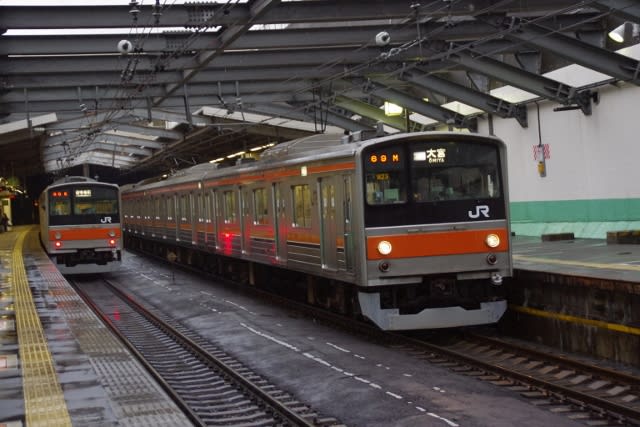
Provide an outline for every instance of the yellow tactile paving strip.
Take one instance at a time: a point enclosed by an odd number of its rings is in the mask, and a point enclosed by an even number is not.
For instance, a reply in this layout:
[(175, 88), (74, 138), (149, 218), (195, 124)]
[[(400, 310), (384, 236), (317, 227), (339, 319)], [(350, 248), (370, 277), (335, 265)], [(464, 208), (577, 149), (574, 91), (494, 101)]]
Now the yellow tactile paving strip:
[(13, 250), (11, 267), (13, 276), (13, 280), (15, 300), (16, 326), (19, 345), (19, 352), (22, 370), (24, 401), (27, 427), (50, 426), (72, 426), (71, 421), (58, 378), (39, 317), (31, 294), (24, 265), (22, 253), (25, 237), (29, 230), (20, 233)]

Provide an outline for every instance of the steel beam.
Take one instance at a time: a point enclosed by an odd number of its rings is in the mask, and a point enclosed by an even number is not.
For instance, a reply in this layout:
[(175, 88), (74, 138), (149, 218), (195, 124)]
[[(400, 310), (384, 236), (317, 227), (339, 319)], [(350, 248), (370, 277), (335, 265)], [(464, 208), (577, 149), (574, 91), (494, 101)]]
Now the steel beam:
[(588, 5), (591, 7), (596, 8), (604, 12), (607, 12), (620, 17), (626, 20), (638, 23), (640, 22), (640, 5), (637, 0), (597, 0)]
[(399, 78), (422, 87), (447, 96), (451, 98), (489, 113), (495, 114), (504, 118), (515, 118), (523, 128), (527, 128), (527, 113), (526, 106), (514, 104), (507, 101), (479, 91), (466, 87), (445, 79), (437, 77), (431, 74), (420, 73), (414, 70), (399, 74)]
[[(123, 156), (133, 154), (145, 157), (152, 155), (152, 151), (133, 147), (120, 145), (115, 143), (94, 141), (87, 148), (91, 150), (113, 151)], [(54, 148), (46, 148), (42, 150), (43, 161), (55, 160), (58, 158), (67, 156), (70, 151), (74, 149), (72, 145), (68, 150), (61, 146), (57, 146)]]
[[(382, 0), (367, 1), (365, 5), (360, 1), (327, 0), (311, 2), (285, 2), (263, 14), (257, 16), (251, 13), (252, 3), (236, 4), (229, 8), (225, 5), (209, 3), (176, 4), (163, 8), (159, 24), (163, 27), (177, 27), (192, 28), (204, 23), (213, 26), (246, 25), (252, 18), (254, 24), (270, 24), (316, 22), (335, 22), (338, 16), (342, 21), (391, 20), (396, 19), (405, 20), (412, 11), (407, 2), (393, 2)], [(0, 28), (15, 29), (27, 29), (42, 28), (55, 29), (84, 28), (131, 28), (132, 18), (128, 12), (129, 8), (126, 2), (121, 6), (92, 5), (82, 6), (39, 6), (35, 15), (33, 6), (0, 6)], [(488, 0), (462, 0), (451, 3), (450, 8), (446, 2), (433, 2), (421, 7), (421, 15), (435, 19), (455, 15), (462, 16), (469, 15), (470, 11), (481, 10), (491, 6), (492, 13), (511, 13), (515, 7), (508, 1), (494, 6)], [(574, 0), (538, 0), (527, 3), (526, 10), (533, 13), (560, 9), (577, 4)], [(139, 6), (138, 22), (154, 22), (151, 5)]]
[(433, 119), (444, 124), (453, 126), (459, 128), (468, 128), (472, 130), (477, 130), (477, 126), (476, 119), (462, 115), (453, 111), (412, 96), (398, 90), (389, 88), (379, 83), (368, 81), (363, 86), (364, 93), (372, 93), (379, 97), (392, 102), (405, 108)]
[(506, 32), (505, 37), (545, 50), (566, 58), (570, 61), (605, 74), (619, 80), (627, 81), (640, 86), (640, 61), (621, 54), (597, 47), (574, 38), (552, 32), (542, 27), (517, 20), (506, 21), (499, 19), (491, 21), (498, 29), (507, 27), (510, 31)]
[(458, 51), (449, 55), (448, 59), (468, 69), (491, 76), (496, 79), (547, 99), (551, 99), (564, 105), (573, 104), (579, 105), (585, 115), (591, 114), (591, 94), (589, 90), (580, 91), (574, 87), (536, 74), (525, 71), (485, 56), (477, 55), (462, 51)]
[(337, 96), (334, 101), (334, 105), (344, 108), (362, 116), (367, 117), (376, 121), (381, 122), (389, 126), (399, 130), (406, 130), (406, 123), (405, 119), (398, 117), (390, 117), (385, 115), (383, 110), (370, 104), (354, 99), (343, 96)]
[(287, 106), (279, 104), (250, 104), (245, 106), (247, 111), (255, 112), (260, 114), (269, 115), (276, 117), (284, 117), (302, 121), (312, 121), (318, 117), (313, 113), (318, 109), (317, 115), (322, 117), (327, 123), (347, 130), (354, 131), (369, 129), (371, 128), (348, 118), (326, 110), (327, 106), (323, 106), (324, 110), (314, 105), (304, 106)]
[(219, 36), (218, 41), (209, 51), (202, 52), (197, 56), (196, 65), (192, 68), (183, 70), (183, 78), (178, 83), (166, 85), (164, 89), (165, 94), (155, 97), (152, 104), (155, 106), (162, 104), (165, 99), (185, 85), (200, 71), (209, 63), (221, 55), (225, 49), (229, 48), (233, 43), (237, 39), (250, 29), (259, 17), (264, 14), (270, 9), (275, 7), (280, 4), (280, 0), (255, 0), (249, 3), (249, 10), (250, 16), (248, 20), (241, 24), (236, 24), (226, 28)]

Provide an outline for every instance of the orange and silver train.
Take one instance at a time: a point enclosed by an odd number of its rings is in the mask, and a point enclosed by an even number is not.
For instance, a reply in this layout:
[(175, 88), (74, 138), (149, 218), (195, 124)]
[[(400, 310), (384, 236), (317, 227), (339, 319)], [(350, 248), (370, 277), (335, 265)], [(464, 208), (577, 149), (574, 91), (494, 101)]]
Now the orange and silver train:
[(120, 216), (120, 193), (118, 185), (96, 181), (90, 178), (78, 176), (68, 176), (49, 185), (41, 194), (39, 199), (40, 239), (45, 250), (53, 262), (63, 274), (79, 274), (102, 273), (117, 270), (121, 266), (122, 254), (122, 234)]
[(162, 180), (148, 181), (122, 187), (124, 245), (231, 277), (255, 286), (274, 287), (302, 297), (309, 303), (365, 317), (384, 330), (430, 329), (496, 323), (507, 309), (502, 280), (512, 275), (505, 144), (495, 137), (445, 132), (423, 132), (364, 138), (363, 133), (352, 135), (317, 135), (276, 145), (263, 153), (258, 160), (222, 167), (209, 163), (197, 165)]

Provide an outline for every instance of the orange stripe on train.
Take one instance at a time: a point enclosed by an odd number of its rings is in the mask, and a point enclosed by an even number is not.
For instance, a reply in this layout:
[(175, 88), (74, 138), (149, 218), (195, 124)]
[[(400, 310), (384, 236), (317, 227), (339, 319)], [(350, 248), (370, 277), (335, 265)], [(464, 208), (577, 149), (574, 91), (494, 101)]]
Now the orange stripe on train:
[[(508, 234), (506, 229), (485, 229), (481, 230), (454, 231), (414, 234), (392, 235), (367, 237), (367, 259), (371, 260), (449, 255), (471, 253), (494, 252), (503, 252), (508, 250)], [(377, 244), (383, 240), (390, 242), (393, 249), (389, 255), (383, 256), (377, 251)], [(500, 245), (495, 248), (490, 248), (485, 244), (485, 239), (488, 234), (497, 234), (500, 238)]]
[[(49, 240), (93, 240), (98, 239), (121, 238), (121, 230), (118, 228), (106, 228), (71, 228), (67, 229), (61, 228), (57, 228), (49, 231)], [(56, 233), (60, 233), (62, 239), (56, 239)], [(112, 230), (115, 234), (113, 237), (108, 234)]]

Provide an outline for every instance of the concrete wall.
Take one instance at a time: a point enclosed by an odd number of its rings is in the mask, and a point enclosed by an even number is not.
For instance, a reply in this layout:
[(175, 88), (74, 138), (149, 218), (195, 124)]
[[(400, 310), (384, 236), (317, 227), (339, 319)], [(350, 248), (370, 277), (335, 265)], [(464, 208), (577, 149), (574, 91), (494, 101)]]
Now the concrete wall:
[[(584, 115), (581, 110), (553, 111), (560, 104), (543, 101), (528, 105), (528, 128), (522, 128), (515, 119), (492, 118), (493, 133), (507, 142), (508, 151), (512, 228), (516, 234), (529, 235), (563, 232), (574, 232), (576, 237), (606, 238), (606, 231), (640, 229), (640, 87), (624, 83), (610, 84), (608, 77), (576, 65), (552, 73), (547, 76), (577, 87), (594, 84), (593, 91), (598, 91), (600, 102), (593, 105), (591, 116)], [(546, 160), (546, 176), (540, 176), (533, 146), (548, 144), (549, 156)], [(518, 102), (533, 96), (509, 87), (493, 92), (498, 96)], [(490, 120), (482, 118), (480, 122), (479, 133), (490, 133)], [(635, 46), (624, 53), (635, 58), (640, 57), (640, 46)]]

